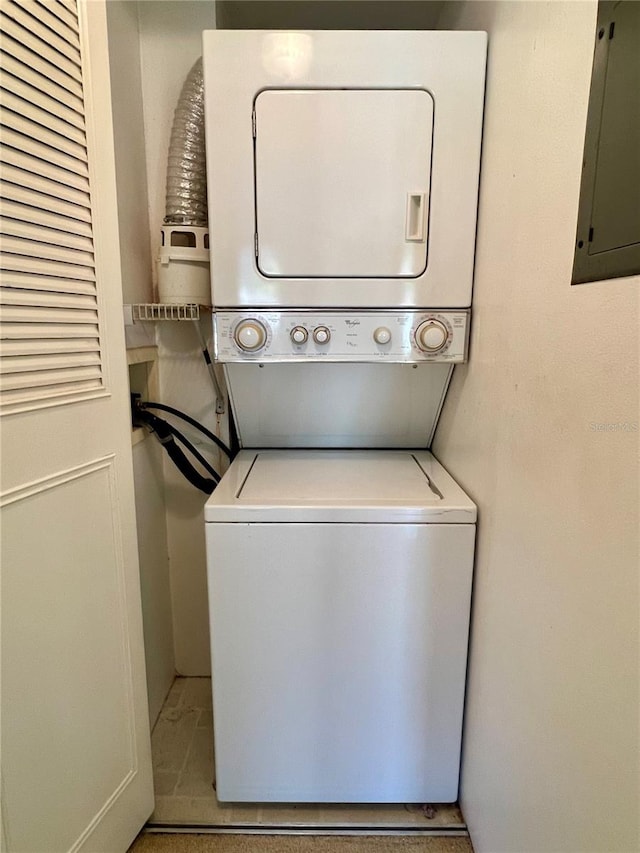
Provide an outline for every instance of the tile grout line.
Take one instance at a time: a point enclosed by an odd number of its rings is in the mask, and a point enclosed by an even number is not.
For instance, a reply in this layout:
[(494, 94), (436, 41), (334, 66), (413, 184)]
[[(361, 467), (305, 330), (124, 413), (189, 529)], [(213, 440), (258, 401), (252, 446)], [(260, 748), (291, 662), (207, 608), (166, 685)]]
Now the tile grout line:
[(177, 792), (183, 780), (183, 776), (187, 768), (197, 737), (198, 725), (204, 712), (209, 709), (201, 707), (198, 703), (188, 706), (186, 700), (186, 696), (188, 692), (188, 681), (197, 679), (185, 678), (183, 687), (176, 708), (185, 711), (197, 711), (197, 715), (189, 743), (186, 749), (183, 762), (177, 776), (177, 780), (172, 792), (169, 796), (175, 798), (180, 795)]
[(201, 714), (201, 709), (195, 708), (187, 710), (197, 710), (198, 712), (187, 748), (186, 749), (181, 769), (178, 772), (178, 776), (175, 788), (174, 789), (174, 795), (181, 782), (183, 774), (187, 766), (196, 736), (197, 724)]
[[(182, 775), (186, 767), (195, 736), (197, 725), (200, 718), (201, 712), (197, 707), (191, 710), (198, 710), (198, 714), (194, 726), (181, 766), (176, 772), (176, 781), (169, 794), (164, 795), (173, 798), (176, 796), (176, 792), (182, 779)], [(186, 710), (185, 696), (187, 685), (187, 677), (177, 676), (167, 697), (168, 699), (179, 678), (183, 681), (177, 701), (175, 705), (167, 706), (165, 700), (158, 721), (159, 723), (162, 715), (165, 711), (169, 710), (177, 712)], [(156, 798), (154, 792), (154, 806)], [(159, 770), (156, 772), (163, 772)]]

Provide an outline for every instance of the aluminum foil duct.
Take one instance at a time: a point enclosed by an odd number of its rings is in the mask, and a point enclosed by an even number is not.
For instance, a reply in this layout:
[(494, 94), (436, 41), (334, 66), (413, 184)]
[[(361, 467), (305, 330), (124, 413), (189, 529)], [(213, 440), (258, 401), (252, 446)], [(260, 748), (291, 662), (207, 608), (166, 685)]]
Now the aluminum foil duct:
[(169, 149), (167, 169), (165, 224), (184, 224), (207, 228), (207, 188), (205, 154), (204, 109), (204, 87), (202, 58), (199, 58), (191, 69), (184, 83), (174, 115)]

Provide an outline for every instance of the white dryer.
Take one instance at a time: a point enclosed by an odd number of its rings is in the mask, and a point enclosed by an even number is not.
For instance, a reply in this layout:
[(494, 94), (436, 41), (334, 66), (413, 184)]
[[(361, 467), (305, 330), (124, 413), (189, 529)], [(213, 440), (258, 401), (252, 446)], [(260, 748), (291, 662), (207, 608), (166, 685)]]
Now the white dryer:
[(471, 301), (487, 42), (484, 32), (350, 31), (287, 31), (213, 30), (203, 35), (208, 198), (214, 306), (218, 308), (416, 308), (445, 309), (470, 307)]
[(205, 507), (212, 636), (217, 795), (223, 801), (340, 802), (453, 802), (457, 797), (476, 507), (429, 452), (346, 450), (245, 450), (240, 453)]

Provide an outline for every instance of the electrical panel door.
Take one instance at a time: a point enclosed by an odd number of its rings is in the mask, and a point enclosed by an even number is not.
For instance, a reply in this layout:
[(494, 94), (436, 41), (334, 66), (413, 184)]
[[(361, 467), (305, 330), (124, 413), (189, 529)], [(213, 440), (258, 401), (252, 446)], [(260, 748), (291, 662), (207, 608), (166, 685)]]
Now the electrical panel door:
[(425, 89), (327, 89), (270, 89), (261, 91), (254, 100), (256, 230), (257, 267), (264, 276), (292, 278), (415, 278), (423, 274), (428, 264), (429, 205), (434, 100)]

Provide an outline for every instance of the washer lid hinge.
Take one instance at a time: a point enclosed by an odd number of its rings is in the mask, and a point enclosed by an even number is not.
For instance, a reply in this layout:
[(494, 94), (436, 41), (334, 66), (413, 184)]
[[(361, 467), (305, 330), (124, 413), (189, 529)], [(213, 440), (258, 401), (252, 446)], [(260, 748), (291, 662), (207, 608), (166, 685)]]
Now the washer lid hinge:
[(258, 258), (259, 253), (258, 244), (258, 234), (256, 231), (254, 234), (254, 253), (256, 258)]
[(256, 137), (256, 115), (255, 108), (252, 112), (252, 135), (255, 140)]

